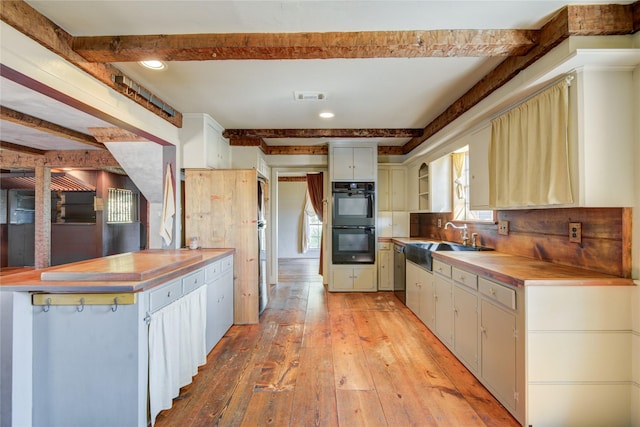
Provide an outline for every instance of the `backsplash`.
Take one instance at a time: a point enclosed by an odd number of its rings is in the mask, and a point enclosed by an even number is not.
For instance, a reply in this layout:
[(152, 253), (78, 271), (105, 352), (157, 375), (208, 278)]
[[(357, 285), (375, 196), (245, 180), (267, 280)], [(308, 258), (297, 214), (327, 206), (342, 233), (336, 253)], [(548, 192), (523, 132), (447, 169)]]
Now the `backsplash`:
[[(478, 233), (478, 244), (489, 247), (501, 252), (543, 260), (559, 264), (577, 267), (627, 278), (631, 277), (631, 224), (632, 212), (630, 208), (559, 208), (557, 209), (541, 209), (496, 211), (496, 221), (509, 221), (509, 235), (498, 235), (498, 223), (467, 222), (469, 239), (472, 233)], [(462, 242), (461, 230), (451, 229), (444, 230), (445, 223), (451, 220), (451, 213), (410, 213), (410, 237)], [(582, 226), (582, 243), (569, 242), (569, 222), (579, 222)], [(441, 228), (437, 227), (440, 218)], [(464, 222), (455, 222), (458, 226)]]

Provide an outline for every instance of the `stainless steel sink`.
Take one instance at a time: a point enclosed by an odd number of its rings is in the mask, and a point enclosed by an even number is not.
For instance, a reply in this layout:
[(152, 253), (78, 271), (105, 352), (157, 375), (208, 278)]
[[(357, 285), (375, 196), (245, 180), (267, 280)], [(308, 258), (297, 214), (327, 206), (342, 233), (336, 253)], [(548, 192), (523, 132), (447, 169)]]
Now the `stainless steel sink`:
[(490, 248), (479, 246), (475, 246), (465, 245), (457, 243), (451, 242), (440, 242), (433, 246), (429, 250), (444, 251), (490, 251), (494, 249)]
[(409, 243), (405, 245), (405, 252), (406, 260), (410, 261), (428, 270), (432, 270), (432, 251), (490, 251), (494, 249), (478, 246), (474, 247), (452, 242), (424, 242), (422, 243)]

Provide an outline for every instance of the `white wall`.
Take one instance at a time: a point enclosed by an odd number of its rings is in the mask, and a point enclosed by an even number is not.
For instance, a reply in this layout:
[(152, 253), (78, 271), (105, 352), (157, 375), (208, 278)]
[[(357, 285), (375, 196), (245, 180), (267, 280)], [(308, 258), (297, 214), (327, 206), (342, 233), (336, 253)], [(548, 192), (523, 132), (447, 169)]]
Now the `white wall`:
[(310, 251), (305, 254), (301, 252), (300, 238), (303, 218), (302, 213), (304, 207), (306, 191), (307, 186), (306, 182), (288, 181), (277, 182), (279, 187), (278, 198), (278, 258), (313, 258), (318, 257), (318, 251)]

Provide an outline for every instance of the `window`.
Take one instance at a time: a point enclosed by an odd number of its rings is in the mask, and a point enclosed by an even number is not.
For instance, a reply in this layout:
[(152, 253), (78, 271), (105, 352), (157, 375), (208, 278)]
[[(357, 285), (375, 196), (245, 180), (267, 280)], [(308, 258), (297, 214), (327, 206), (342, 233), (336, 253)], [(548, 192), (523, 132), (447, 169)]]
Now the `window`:
[(109, 188), (108, 191), (107, 223), (130, 223), (139, 221), (139, 194), (129, 190), (123, 189)]
[(322, 224), (316, 214), (308, 217), (309, 234), (308, 239), (308, 249), (320, 249), (321, 236), (322, 228)]
[(468, 145), (452, 153), (453, 171), (453, 200), (454, 220), (459, 221), (493, 221), (493, 210), (471, 210), (469, 200), (469, 154)]

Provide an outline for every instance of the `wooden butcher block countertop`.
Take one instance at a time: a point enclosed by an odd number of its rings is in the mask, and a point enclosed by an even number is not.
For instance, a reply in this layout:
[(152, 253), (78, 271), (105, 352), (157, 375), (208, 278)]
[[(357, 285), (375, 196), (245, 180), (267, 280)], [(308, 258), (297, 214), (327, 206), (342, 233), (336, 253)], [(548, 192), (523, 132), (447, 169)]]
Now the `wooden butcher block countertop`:
[(1, 291), (57, 292), (137, 292), (145, 290), (198, 269), (216, 260), (234, 253), (234, 249), (206, 249), (190, 250), (186, 249), (166, 250), (149, 250), (120, 254), (36, 270), (32, 270), (2, 277), (0, 285)]
[[(434, 258), (463, 269), (510, 285), (520, 287), (530, 285), (599, 286), (629, 286), (634, 284), (632, 280), (578, 268), (495, 251), (437, 251), (432, 253)], [(426, 242), (434, 240), (417, 238), (400, 237), (391, 239), (394, 243), (403, 244)]]
[(433, 252), (433, 257), (452, 265), (483, 276), (511, 285), (520, 287), (530, 285), (597, 286), (625, 286), (634, 285), (632, 280), (578, 268), (556, 264), (544, 261), (492, 251), (465, 252), (443, 251)]

